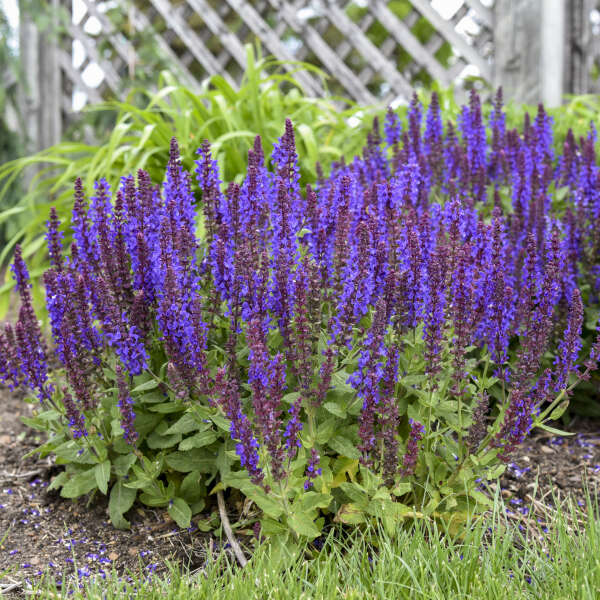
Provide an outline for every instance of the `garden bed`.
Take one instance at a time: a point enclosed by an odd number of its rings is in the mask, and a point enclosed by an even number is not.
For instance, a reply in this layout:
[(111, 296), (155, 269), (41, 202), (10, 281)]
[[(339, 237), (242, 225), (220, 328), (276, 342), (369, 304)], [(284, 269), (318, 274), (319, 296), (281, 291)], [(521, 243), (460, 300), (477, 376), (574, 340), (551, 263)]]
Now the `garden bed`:
[[(165, 571), (165, 558), (185, 564), (193, 569), (202, 565), (207, 553), (220, 549), (220, 541), (198, 529), (196, 517), (189, 531), (178, 528), (163, 509), (150, 509), (137, 504), (129, 514), (132, 526), (130, 531), (119, 531), (109, 523), (106, 497), (99, 496), (88, 505), (85, 498), (74, 501), (62, 499), (57, 492), (47, 490), (50, 481), (61, 470), (48, 459), (21, 458), (39, 443), (35, 433), (21, 423), (20, 418), (28, 413), (30, 407), (21, 398), (5, 390), (0, 390), (0, 421), (2, 425), (0, 437), (0, 530), (6, 537), (0, 547), (0, 574), (9, 569), (9, 579), (24, 583), (37, 579), (46, 570), (58, 580), (77, 575), (82, 578), (107, 574), (113, 569), (127, 577), (128, 572), (150, 575)], [(537, 432), (517, 450), (500, 482), (509, 513), (525, 526), (538, 524), (544, 528), (544, 517), (554, 502), (572, 496), (582, 505), (585, 501), (585, 481), (594, 495), (600, 482), (600, 420), (575, 418), (567, 429), (576, 435), (561, 438)], [(236, 521), (235, 506), (231, 520)], [(537, 514), (530, 516), (531, 508)]]

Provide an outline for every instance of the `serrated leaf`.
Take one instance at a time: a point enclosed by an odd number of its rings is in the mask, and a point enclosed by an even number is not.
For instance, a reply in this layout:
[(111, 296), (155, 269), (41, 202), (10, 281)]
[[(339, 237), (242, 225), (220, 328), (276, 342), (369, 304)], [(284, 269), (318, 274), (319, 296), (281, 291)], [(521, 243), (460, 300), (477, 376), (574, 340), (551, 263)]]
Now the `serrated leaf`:
[(221, 415), (212, 415), (211, 419), (220, 429), (224, 431), (229, 432), (231, 427), (230, 421), (228, 419)]
[(179, 495), (190, 504), (199, 501), (206, 493), (206, 489), (204, 483), (202, 483), (202, 474), (197, 470), (189, 473), (183, 480), (180, 486)]
[(346, 417), (346, 410), (335, 402), (327, 402), (323, 404), (323, 408), (332, 414), (342, 419)]
[(94, 470), (96, 482), (99, 490), (105, 495), (107, 494), (108, 490), (108, 483), (110, 479), (111, 469), (111, 464), (110, 460), (106, 460), (96, 466)]
[(283, 524), (278, 521), (271, 519), (267, 517), (263, 517), (260, 522), (261, 526), (261, 535), (268, 536), (278, 535), (280, 534), (284, 534), (289, 530)]
[(362, 506), (367, 506), (369, 499), (369, 497), (365, 489), (355, 483), (345, 482), (339, 485), (344, 492), (353, 502), (358, 504)]
[(315, 524), (312, 518), (307, 513), (295, 512), (289, 516), (287, 521), (289, 525), (296, 534), (312, 540), (320, 535), (320, 531)]
[(352, 459), (345, 457), (341, 457), (336, 460), (333, 466), (335, 474), (330, 485), (331, 488), (338, 487), (341, 483), (346, 482), (347, 475), (353, 482), (358, 470), (359, 463), (357, 459)]
[(153, 449), (163, 449), (173, 447), (181, 441), (182, 435), (178, 433), (179, 434), (166, 435), (162, 435), (156, 431), (153, 431), (146, 439), (147, 446)]
[(113, 486), (111, 490), (108, 508), (111, 522), (116, 529), (129, 529), (130, 524), (123, 516), (131, 507), (136, 499), (137, 490), (125, 487), (123, 481), (119, 479)]
[(177, 471), (185, 473), (197, 470), (204, 473), (210, 473), (216, 466), (216, 457), (212, 456), (205, 450), (199, 448), (195, 448), (186, 452), (173, 452), (167, 455), (165, 459), (166, 464), (171, 468)]
[(278, 519), (283, 514), (284, 510), (278, 502), (265, 494), (262, 490), (248, 490), (247, 494), (263, 512), (266, 515), (274, 519)]
[(47, 489), (50, 490), (58, 489), (60, 487), (68, 480), (68, 474), (64, 471), (53, 478), (49, 485)]
[(310, 491), (303, 494), (294, 502), (293, 507), (294, 511), (298, 510), (301, 513), (308, 513), (317, 508), (326, 508), (330, 504), (332, 499), (331, 495)]
[(190, 433), (199, 429), (199, 424), (193, 413), (187, 412), (175, 423), (168, 428), (164, 433), (168, 435), (177, 433), (184, 434)]
[(506, 464), (501, 463), (490, 469), (486, 474), (486, 479), (490, 480), (495, 479), (499, 477), (503, 474), (506, 469)]
[[(155, 429), (162, 419), (161, 415), (139, 410), (136, 410), (136, 414), (134, 423), (135, 429), (139, 436), (143, 438)], [(120, 421), (117, 421), (117, 423), (120, 429)]]
[(479, 504), (488, 507), (493, 506), (493, 501), (487, 496), (478, 490), (469, 490), (468, 495), (472, 498)]
[(336, 452), (341, 455), (351, 459), (360, 459), (360, 453), (353, 442), (347, 438), (341, 435), (337, 435), (331, 439), (327, 442), (328, 446)]
[(181, 498), (177, 497), (169, 504), (168, 513), (170, 515), (180, 528), (188, 528), (190, 525), (192, 514), (190, 507), (187, 502)]
[(334, 519), (334, 522), (339, 522), (354, 525), (360, 524), (365, 522), (365, 512), (361, 507), (353, 503), (349, 503), (341, 506)]
[(391, 491), (394, 495), (399, 497), (411, 492), (412, 490), (412, 484), (408, 482), (401, 482)]
[(152, 390), (158, 387), (158, 381), (152, 379), (137, 386), (132, 390), (131, 389), (131, 394), (136, 394), (147, 391)]
[(95, 474), (95, 468), (90, 468), (71, 477), (69, 479), (63, 486), (61, 490), (61, 496), (65, 498), (75, 498), (88, 493), (97, 486)]
[(136, 462), (137, 458), (135, 454), (130, 454), (119, 456), (113, 461), (113, 465), (117, 476), (123, 477), (127, 475), (132, 465)]
[(200, 448), (209, 445), (214, 442), (217, 438), (217, 434), (211, 430), (200, 432), (191, 437), (185, 439), (180, 442), (178, 448), (181, 451), (186, 451), (195, 448)]

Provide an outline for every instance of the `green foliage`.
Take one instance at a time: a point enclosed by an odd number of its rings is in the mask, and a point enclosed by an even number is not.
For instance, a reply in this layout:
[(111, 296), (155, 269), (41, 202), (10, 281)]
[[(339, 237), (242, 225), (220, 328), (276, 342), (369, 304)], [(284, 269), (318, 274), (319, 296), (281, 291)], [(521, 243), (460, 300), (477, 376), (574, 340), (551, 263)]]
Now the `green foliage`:
[[(151, 364), (145, 373), (130, 379), (131, 395), (135, 403), (135, 428), (139, 436), (135, 450), (124, 441), (117, 399), (117, 376), (114, 368), (105, 365), (95, 384), (98, 406), (86, 419), (89, 436), (73, 439), (59, 392), (54, 395), (55, 410), (34, 410), (34, 416), (24, 420), (29, 426), (49, 434), (48, 440), (37, 451), (43, 457), (52, 454), (65, 469), (50, 485), (68, 499), (98, 493), (109, 496), (109, 514), (114, 527), (129, 528), (125, 514), (137, 499), (149, 507), (163, 507), (180, 527), (189, 527), (192, 516), (203, 510), (212, 493), (226, 489), (238, 490), (261, 510), (261, 532), (275, 543), (288, 544), (319, 537), (329, 523), (363, 527), (379, 522), (392, 537), (404, 523), (415, 521), (442, 522), (456, 532), (470, 519), (490, 506), (490, 498), (480, 490), (480, 482), (496, 479), (505, 469), (492, 442), (502, 425), (508, 402), (500, 404), (483, 440), (473, 448), (464, 443), (473, 422), (472, 414), (475, 403), (484, 393), (501, 397), (504, 392), (496, 377), (488, 376), (489, 357), (484, 353), (469, 360), (468, 369), (473, 375), (460, 398), (452, 395), (452, 331), (447, 332), (441, 375), (432, 378), (426, 374), (425, 345), (420, 330), (397, 338), (391, 329), (388, 340), (402, 348), (399, 377), (395, 387), (395, 398), (405, 426), (401, 436), (408, 444), (408, 418), (426, 424), (414, 474), (397, 476), (392, 484), (384, 477), (382, 461), (368, 468), (361, 464), (357, 421), (362, 402), (346, 380), (358, 366), (358, 352), (340, 349), (341, 355), (323, 406), (315, 409), (308, 400), (303, 406), (305, 424), (300, 436), (301, 446), (296, 457), (289, 463), (285, 480), (277, 481), (269, 473), (269, 456), (266, 448), (260, 447), (260, 464), (267, 475), (267, 488), (254, 484), (243, 467), (230, 434), (230, 424), (220, 405), (203, 396), (194, 396), (191, 401), (181, 401), (166, 375), (167, 365), (161, 345), (155, 341), (151, 354)], [(561, 434), (546, 423), (559, 417), (566, 406), (563, 393), (534, 420), (534, 425)], [(319, 448), (321, 473), (310, 492), (304, 489), (311, 448)], [(240, 339), (236, 352), (241, 382), (248, 379), (248, 358), (243, 350), (247, 341)], [(224, 363), (223, 353), (209, 352), (211, 373)], [(228, 336), (228, 323), (222, 319), (222, 330), (214, 332), (214, 340)], [(63, 374), (57, 371), (53, 376), (57, 389), (61, 389)], [(293, 391), (283, 398), (288, 405), (299, 395)], [(289, 389), (297, 389), (298, 383), (288, 375)], [(249, 394), (243, 402), (251, 411)], [(360, 337), (355, 338), (353, 347), (359, 346)]]

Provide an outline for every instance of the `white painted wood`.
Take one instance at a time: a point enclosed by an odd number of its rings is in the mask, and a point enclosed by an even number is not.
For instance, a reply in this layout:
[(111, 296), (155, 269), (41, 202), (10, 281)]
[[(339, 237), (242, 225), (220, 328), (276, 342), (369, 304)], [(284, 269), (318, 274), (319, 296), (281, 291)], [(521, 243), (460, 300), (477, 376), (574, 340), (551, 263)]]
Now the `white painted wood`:
[(565, 63), (564, 59), (565, 19), (565, 0), (546, 0), (542, 3), (540, 69), (541, 79), (541, 99), (547, 107), (556, 107), (561, 105), (563, 96), (564, 84), (564, 71)]

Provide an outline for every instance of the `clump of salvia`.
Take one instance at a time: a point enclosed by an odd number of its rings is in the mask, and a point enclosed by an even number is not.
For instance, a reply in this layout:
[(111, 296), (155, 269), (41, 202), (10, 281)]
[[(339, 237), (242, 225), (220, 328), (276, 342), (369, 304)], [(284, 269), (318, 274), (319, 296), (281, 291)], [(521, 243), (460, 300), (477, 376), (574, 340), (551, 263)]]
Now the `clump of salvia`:
[[(351, 440), (361, 468), (379, 474), (387, 488), (428, 475), (423, 451), (441, 458), (439, 430), (447, 419), (449, 445), (459, 458), (446, 469), (448, 477), (463, 467), (468, 456), (492, 451), (504, 460), (530, 431), (541, 409), (595, 367), (600, 351), (597, 341), (582, 373), (577, 367), (584, 307), (578, 287), (592, 271), (580, 272), (581, 264), (596, 263), (600, 252), (600, 194), (594, 149), (595, 133), (577, 143), (568, 135), (562, 156), (554, 156), (551, 121), (542, 109), (522, 134), (507, 130), (499, 95), (486, 133), (478, 97), (473, 93), (456, 126), (444, 127), (435, 94), (424, 119), (421, 104), (413, 98), (406, 127), (393, 111), (387, 112), (383, 140), (376, 125), (361, 157), (333, 164), (329, 177), (321, 176), (315, 188), (301, 189), (293, 126), (289, 120), (267, 166), (259, 137), (249, 153), (247, 178), (224, 189), (208, 141), (198, 151), (196, 182), (181, 166), (177, 142), (173, 138), (163, 186), (153, 185), (145, 171), (123, 178), (116, 193), (101, 179), (88, 200), (78, 179), (69, 236), (52, 210), (47, 235), (50, 266), (44, 277), (54, 355), (63, 369), (50, 374), (47, 348), (33, 309), (26, 266), (17, 246), (13, 270), (22, 305), (17, 323), (0, 332), (0, 378), (14, 387), (24, 385), (34, 390), (41, 403), (61, 411), (75, 441), (93, 436), (89, 423), (100, 406), (107, 367), (116, 373), (114, 398), (123, 439), (143, 453), (150, 450), (136, 430), (136, 403), (131, 391), (133, 378), (162, 369), (160, 390), (175, 402), (199, 403), (226, 417), (239, 463), (254, 485), (268, 492), (284, 489), (293, 473), (300, 473), (303, 492), (322, 491), (330, 459), (344, 455), (344, 446), (329, 444), (331, 438)], [(552, 188), (568, 186), (574, 204), (562, 219), (552, 212)], [(562, 329), (552, 364), (544, 356), (560, 323)], [(335, 415), (339, 427), (320, 434)], [(600, 277), (591, 280), (593, 293), (600, 294)], [(486, 386), (495, 388), (497, 401), (491, 402)], [(511, 210), (501, 210), (500, 189)], [(196, 237), (200, 218), (205, 237)], [(72, 239), (68, 253), (63, 246), (65, 238)]]

